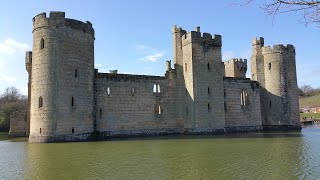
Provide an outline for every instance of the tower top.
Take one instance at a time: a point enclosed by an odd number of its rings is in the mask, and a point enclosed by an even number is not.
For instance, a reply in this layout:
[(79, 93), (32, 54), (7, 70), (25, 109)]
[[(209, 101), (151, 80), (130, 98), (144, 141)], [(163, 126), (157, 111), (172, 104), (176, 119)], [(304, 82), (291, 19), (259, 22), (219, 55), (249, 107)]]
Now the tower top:
[(253, 38), (252, 43), (253, 47), (255, 45), (259, 45), (264, 46), (264, 38), (262, 37), (258, 37), (260, 38)]
[(49, 17), (47, 17), (45, 12), (41, 13), (37, 15), (32, 19), (33, 21), (33, 31), (39, 28), (46, 27), (58, 27), (65, 26), (70, 28), (79, 30), (92, 35), (94, 38), (94, 30), (90, 21), (83, 22), (73, 19), (65, 18), (65, 12), (56, 11), (52, 11), (49, 13)]

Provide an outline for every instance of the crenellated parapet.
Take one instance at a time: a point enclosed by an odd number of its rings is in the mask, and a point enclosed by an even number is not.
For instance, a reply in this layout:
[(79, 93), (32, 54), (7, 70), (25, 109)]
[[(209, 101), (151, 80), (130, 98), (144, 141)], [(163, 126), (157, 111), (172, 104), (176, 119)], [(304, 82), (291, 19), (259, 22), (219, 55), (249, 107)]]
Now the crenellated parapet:
[(260, 38), (255, 38), (252, 40), (252, 44), (253, 46), (257, 45), (264, 46), (264, 38), (262, 37), (258, 37)]
[(45, 12), (41, 13), (37, 15), (33, 18), (33, 31), (34, 31), (39, 28), (54, 27), (58, 27), (65, 26), (70, 28), (79, 30), (92, 35), (93, 37), (95, 36), (94, 31), (94, 30), (91, 23), (88, 21), (84, 22), (72, 19), (65, 18), (65, 12), (52, 11), (51, 13), (50, 11), (49, 17), (47, 17)]
[(198, 27), (197, 26), (196, 31), (193, 31), (185, 33), (182, 37), (182, 45), (185, 45), (191, 43), (198, 43), (203, 44), (210, 47), (221, 47), (222, 45), (222, 39), (221, 35), (215, 34), (213, 36), (209, 33), (201, 33), (200, 31), (200, 27)]
[(285, 53), (283, 52), (291, 53), (295, 53), (295, 47), (293, 45), (289, 44), (286, 45), (280, 44), (276, 45), (275, 45), (272, 47), (268, 46), (264, 47), (262, 47), (262, 53), (263, 55), (267, 54), (278, 53)]
[(228, 61), (224, 62), (225, 70), (225, 77), (233, 77), (242, 78), (246, 78), (247, 66), (247, 59), (238, 58), (234, 58)]

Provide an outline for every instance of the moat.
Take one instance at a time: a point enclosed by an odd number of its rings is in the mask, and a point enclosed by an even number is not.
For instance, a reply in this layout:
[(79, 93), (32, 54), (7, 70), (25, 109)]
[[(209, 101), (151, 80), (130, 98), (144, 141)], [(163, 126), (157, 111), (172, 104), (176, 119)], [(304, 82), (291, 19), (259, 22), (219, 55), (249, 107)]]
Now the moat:
[(266, 132), (211, 136), (150, 138), (93, 142), (65, 143), (39, 144), (28, 144), (26, 138), (8, 139), (6, 134), (0, 134), (0, 179), (118, 179), (234, 179), (320, 179), (320, 173), (320, 125), (305, 126), (301, 132)]

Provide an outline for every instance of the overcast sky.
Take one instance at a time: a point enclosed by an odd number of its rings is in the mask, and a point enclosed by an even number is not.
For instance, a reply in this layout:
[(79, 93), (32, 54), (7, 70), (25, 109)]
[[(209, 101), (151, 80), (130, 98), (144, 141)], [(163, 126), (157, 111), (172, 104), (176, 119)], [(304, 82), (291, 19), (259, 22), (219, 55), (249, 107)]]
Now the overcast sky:
[[(32, 50), (32, 18), (41, 12), (60, 11), (66, 11), (66, 17), (84, 21), (88, 20), (92, 23), (96, 33), (95, 48), (95, 64), (100, 72), (106, 72), (112, 69), (117, 69), (121, 73), (156, 75), (163, 75), (165, 71), (165, 60), (173, 59), (172, 46), (172, 36), (171, 29), (175, 24), (188, 31), (195, 30), (195, 26), (201, 26), (201, 31), (216, 34), (222, 35), (223, 44), (222, 51), (224, 61), (234, 57), (250, 59), (252, 38), (261, 36), (265, 38), (265, 45), (282, 44), (293, 44), (296, 48), (296, 56), (299, 85), (309, 84), (315, 87), (320, 87), (320, 40), (320, 28), (313, 26), (306, 27), (298, 22), (299, 16), (295, 14), (291, 15), (285, 14), (276, 17), (274, 23), (271, 17), (266, 16), (257, 6), (251, 5), (243, 7), (232, 6), (233, 1), (187, 0), (163, 0), (159, 1), (143, 0), (127, 0), (103, 1), (93, 0), (89, 1), (73, 0), (64, 1), (60, 0), (49, 1), (37, 0), (30, 1), (10, 0), (2, 0), (0, 10), (0, 94), (6, 87), (13, 86), (17, 87), (23, 94), (27, 94), (27, 73), (25, 69), (25, 51)], [(249, 71), (247, 77), (251, 76)]]

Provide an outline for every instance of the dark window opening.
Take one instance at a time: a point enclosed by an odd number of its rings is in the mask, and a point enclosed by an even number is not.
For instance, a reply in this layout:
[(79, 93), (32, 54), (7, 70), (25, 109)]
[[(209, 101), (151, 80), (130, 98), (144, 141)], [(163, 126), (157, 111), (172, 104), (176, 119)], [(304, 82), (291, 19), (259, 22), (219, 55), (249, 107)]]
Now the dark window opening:
[(72, 97), (71, 100), (71, 105), (73, 108), (74, 104), (74, 97)]
[(271, 63), (268, 64), (269, 70), (271, 70)]
[(241, 67), (240, 70), (241, 72), (243, 69), (243, 67)]
[(210, 104), (208, 102), (207, 106), (209, 112), (210, 110)]
[(189, 113), (188, 107), (186, 107), (186, 115), (190, 114)]
[(43, 107), (43, 99), (40, 95), (39, 100), (39, 108)]
[(208, 86), (207, 93), (210, 94), (210, 88)]
[(75, 69), (74, 74), (75, 77), (78, 77), (78, 71), (79, 70)]
[(271, 101), (270, 100), (269, 105), (271, 109), (272, 105)]
[(224, 88), (224, 97), (226, 97), (226, 90)]
[(42, 133), (42, 129), (40, 127), (40, 135)]
[(208, 62), (207, 66), (207, 70), (210, 71), (210, 64)]
[(43, 49), (44, 47), (44, 39), (42, 37), (40, 44), (40, 48)]
[(185, 63), (185, 72), (187, 72), (187, 63)]
[(72, 127), (72, 133), (74, 133), (74, 127)]
[(188, 90), (186, 88), (185, 93), (186, 97), (188, 94)]

